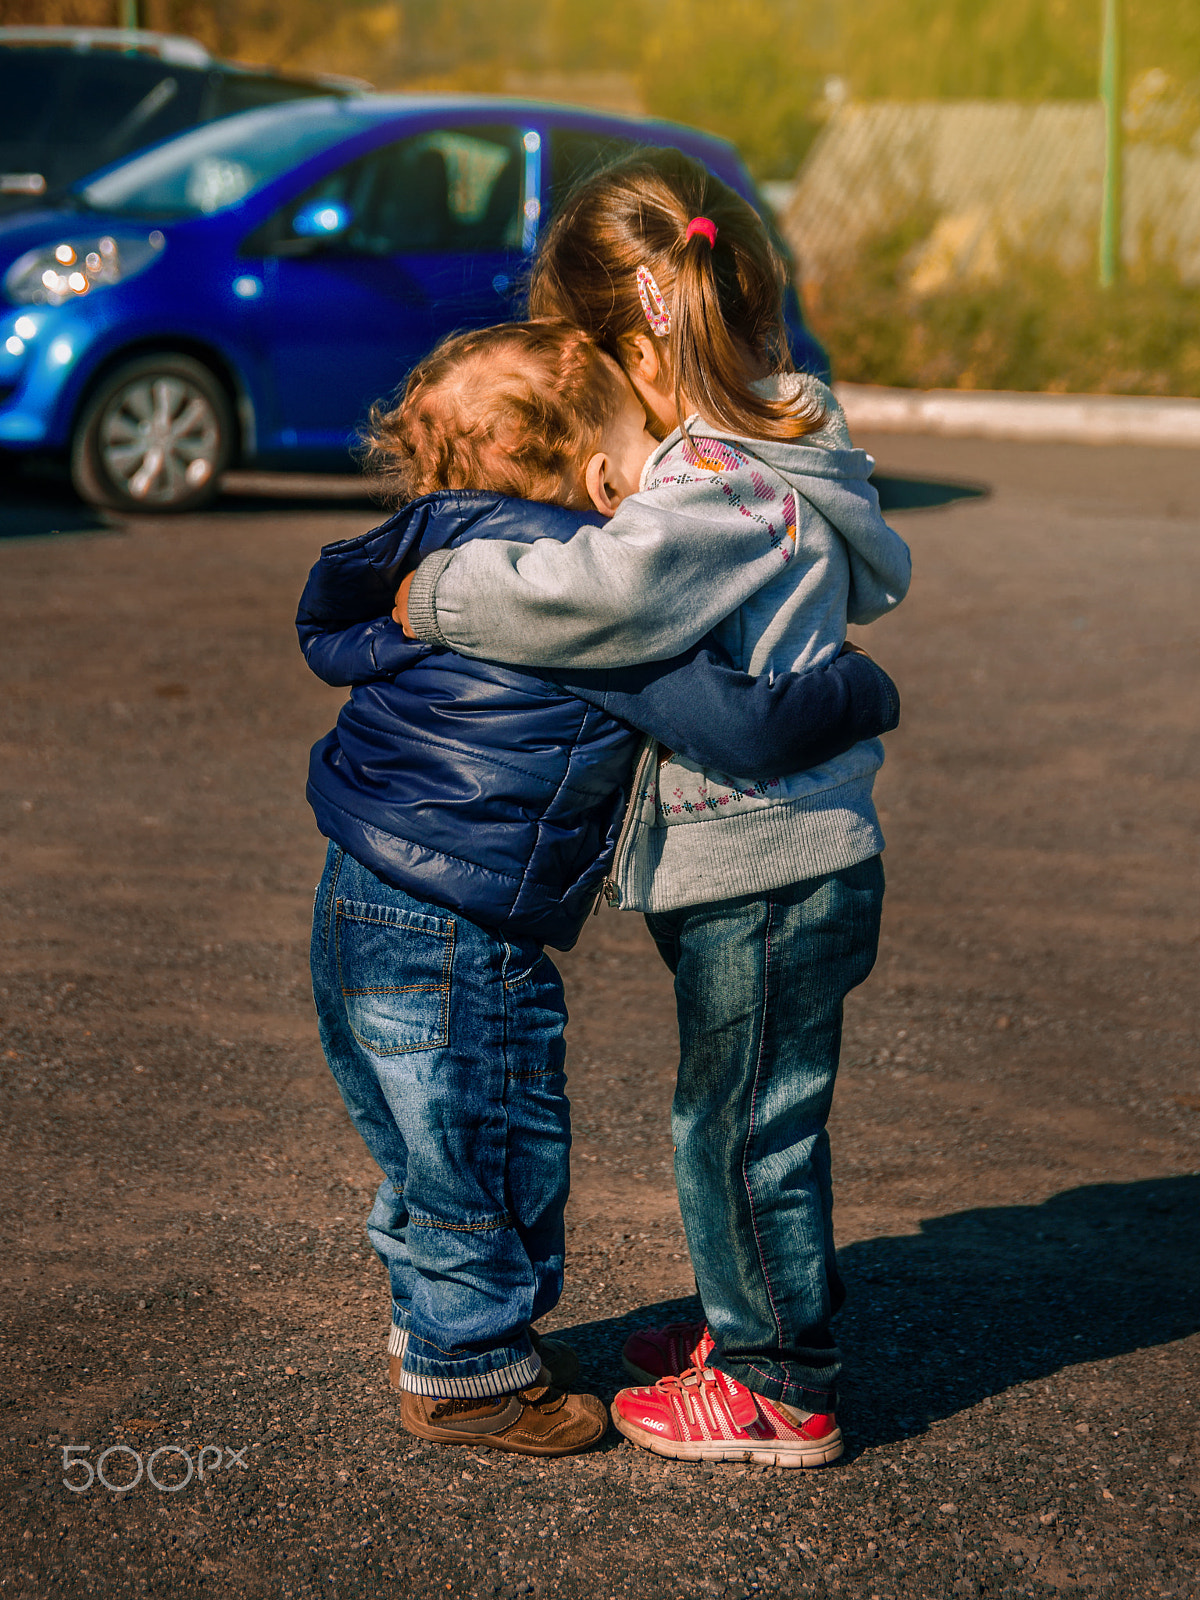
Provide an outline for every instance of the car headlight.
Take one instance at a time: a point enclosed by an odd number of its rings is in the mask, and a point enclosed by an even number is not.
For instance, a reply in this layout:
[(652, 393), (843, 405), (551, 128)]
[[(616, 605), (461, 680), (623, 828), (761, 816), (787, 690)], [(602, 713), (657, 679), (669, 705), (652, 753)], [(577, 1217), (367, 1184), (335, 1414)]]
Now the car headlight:
[(157, 229), (147, 234), (106, 234), (92, 237), (64, 239), (57, 243), (39, 246), (22, 256), (10, 266), (4, 278), (4, 290), (13, 303), (59, 305), (135, 276), (157, 259), (165, 245), (164, 235)]

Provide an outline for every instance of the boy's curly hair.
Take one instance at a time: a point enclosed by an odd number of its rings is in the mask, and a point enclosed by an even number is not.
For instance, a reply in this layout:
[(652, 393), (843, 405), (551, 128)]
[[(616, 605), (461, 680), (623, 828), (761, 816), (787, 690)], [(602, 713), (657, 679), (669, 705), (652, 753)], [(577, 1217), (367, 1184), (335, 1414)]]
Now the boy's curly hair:
[(559, 322), (549, 320), (510, 324), (459, 334), (444, 341), (411, 372), (399, 401), (374, 403), (360, 438), (364, 468), (384, 479), (384, 497), (398, 505), (437, 490), (489, 490), (517, 497), (580, 506), (588, 504), (582, 469), (625, 397), (625, 379), (589, 334)]

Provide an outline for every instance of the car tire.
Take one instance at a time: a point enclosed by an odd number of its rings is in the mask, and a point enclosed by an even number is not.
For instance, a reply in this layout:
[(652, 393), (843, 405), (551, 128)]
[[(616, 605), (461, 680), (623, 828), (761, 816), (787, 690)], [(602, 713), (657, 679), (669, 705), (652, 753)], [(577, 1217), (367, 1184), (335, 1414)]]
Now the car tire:
[(110, 373), (91, 396), (80, 414), (71, 443), (71, 478), (78, 493), (87, 503), (127, 512), (171, 513), (195, 510), (211, 502), (218, 492), (219, 480), (233, 453), (235, 424), (228, 394), (213, 372), (196, 359), (182, 354), (163, 353), (136, 358)]

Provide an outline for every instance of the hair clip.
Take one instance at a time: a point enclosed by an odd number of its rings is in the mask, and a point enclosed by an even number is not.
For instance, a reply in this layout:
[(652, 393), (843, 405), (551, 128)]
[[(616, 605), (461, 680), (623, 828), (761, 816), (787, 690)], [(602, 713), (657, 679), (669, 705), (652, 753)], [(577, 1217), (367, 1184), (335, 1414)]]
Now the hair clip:
[(638, 291), (644, 313), (653, 333), (664, 338), (669, 335), (671, 327), (671, 317), (661, 292), (651, 272), (645, 266), (638, 266), (636, 273)]
[(699, 216), (689, 222), (685, 236), (685, 243), (698, 234), (706, 238), (711, 249), (715, 249), (715, 245), (718, 231), (714, 222), (707, 217)]

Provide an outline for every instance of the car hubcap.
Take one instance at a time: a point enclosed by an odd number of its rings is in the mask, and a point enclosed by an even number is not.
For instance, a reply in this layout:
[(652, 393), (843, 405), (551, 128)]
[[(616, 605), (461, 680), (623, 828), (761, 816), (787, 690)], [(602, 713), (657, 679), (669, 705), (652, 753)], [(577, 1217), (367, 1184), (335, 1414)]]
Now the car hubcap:
[(184, 378), (152, 376), (135, 381), (123, 388), (106, 408), (98, 431), (101, 460), (110, 480), (131, 499), (149, 504), (170, 504), (191, 495), (211, 480), (217, 468), (220, 439), (219, 419), (206, 395)]

